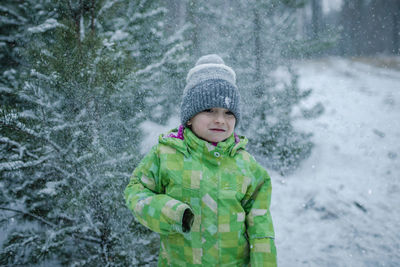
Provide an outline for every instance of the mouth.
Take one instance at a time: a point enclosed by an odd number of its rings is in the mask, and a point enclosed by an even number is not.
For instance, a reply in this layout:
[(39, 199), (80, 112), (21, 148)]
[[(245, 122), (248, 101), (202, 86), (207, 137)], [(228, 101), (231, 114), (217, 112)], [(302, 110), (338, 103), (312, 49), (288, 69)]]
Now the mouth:
[(224, 132), (227, 130), (217, 128), (213, 128), (211, 129), (210, 130), (210, 131), (217, 132)]

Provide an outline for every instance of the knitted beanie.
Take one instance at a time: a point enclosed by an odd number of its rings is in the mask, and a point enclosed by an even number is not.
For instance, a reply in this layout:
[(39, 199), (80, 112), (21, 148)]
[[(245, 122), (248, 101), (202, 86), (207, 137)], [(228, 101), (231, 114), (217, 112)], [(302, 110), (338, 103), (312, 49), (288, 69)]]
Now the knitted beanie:
[(240, 95), (236, 83), (236, 74), (230, 67), (226, 66), (222, 58), (215, 54), (211, 54), (200, 57), (195, 66), (189, 72), (186, 79), (186, 86), (184, 89), (181, 107), (181, 121), (182, 125), (186, 125), (187, 121), (201, 111), (215, 107), (225, 108), (231, 111), (235, 115), (237, 126), (240, 119)]

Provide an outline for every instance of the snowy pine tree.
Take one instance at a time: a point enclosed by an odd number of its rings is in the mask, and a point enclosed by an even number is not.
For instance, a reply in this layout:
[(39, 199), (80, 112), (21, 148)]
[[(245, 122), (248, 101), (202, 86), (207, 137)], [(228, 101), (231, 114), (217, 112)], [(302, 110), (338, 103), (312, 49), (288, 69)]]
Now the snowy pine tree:
[(13, 85), (8, 81), (7, 95), (3, 94), (0, 126), (1, 140), (0, 174), (2, 178), (0, 205), (3, 227), (8, 230), (0, 256), (0, 263), (6, 265), (24, 265), (42, 263), (56, 265), (89, 266), (109, 265), (116, 266), (142, 265), (156, 261), (157, 248), (157, 236), (137, 224), (125, 206), (122, 194), (131, 172), (140, 158), (138, 146), (141, 139), (139, 124), (145, 119), (156, 117), (161, 119), (163, 114), (156, 116), (151, 111), (172, 95), (158, 93), (168, 91), (179, 75), (184, 63), (185, 44), (179, 33), (166, 37), (163, 30), (163, 20), (164, 8), (159, 8), (156, 1), (134, 1), (130, 2), (108, 1), (40, 1), (26, 1), (23, 5), (9, 4), (11, 8), (20, 9), (26, 16), (20, 30), (25, 33), (26, 42), (21, 54), (26, 62), (15, 71), (22, 82)]
[(247, 74), (241, 83), (245, 96), (245, 106), (253, 108), (245, 109), (245, 119), (248, 123), (242, 125), (242, 129), (247, 133), (250, 138), (249, 148), (262, 158), (264, 163), (271, 168), (285, 174), (295, 169), (303, 159), (307, 158), (312, 149), (311, 133), (304, 133), (296, 130), (293, 124), (296, 119), (312, 118), (322, 113), (323, 107), (319, 104), (309, 110), (302, 110), (296, 113), (302, 100), (310, 94), (311, 90), (301, 92), (298, 83), (298, 77), (291, 66), (291, 62), (286, 57), (296, 39), (295, 14), (296, 9), (302, 6), (302, 1), (255, 1), (249, 16), (251, 34), (242, 39), (242, 46), (250, 43), (252, 48), (245, 50), (242, 57), (237, 59), (240, 67), (243, 61), (248, 62), (247, 68), (242, 71)]
[[(323, 106), (318, 104), (309, 110), (301, 108), (301, 101), (310, 96), (311, 90), (301, 91), (298, 84), (298, 78), (289, 57), (294, 55), (307, 54), (306, 44), (310, 41), (301, 39), (296, 32), (296, 11), (305, 5), (307, 1), (289, 0), (285, 1), (275, 0), (264, 1), (255, 0), (251, 1), (210, 1), (189, 5), (188, 11), (191, 21), (197, 21), (195, 41), (197, 39), (198, 54), (218, 53), (234, 68), (238, 76), (238, 86), (242, 96), (243, 118), (239, 129), (250, 138), (249, 149), (255, 153), (266, 166), (285, 174), (295, 169), (301, 161), (310, 154), (312, 146), (311, 133), (298, 132), (293, 125), (295, 120), (314, 118), (323, 112)], [(193, 14), (198, 16), (193, 18)]]

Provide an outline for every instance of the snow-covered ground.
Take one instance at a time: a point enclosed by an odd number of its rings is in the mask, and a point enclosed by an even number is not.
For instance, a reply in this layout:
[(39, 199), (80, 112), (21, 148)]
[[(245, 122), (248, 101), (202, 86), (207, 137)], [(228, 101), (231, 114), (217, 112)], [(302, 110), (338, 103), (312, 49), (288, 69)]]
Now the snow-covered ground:
[(400, 266), (400, 59), (396, 68), (386, 68), (373, 66), (376, 61), (372, 60), (368, 63), (345, 59), (332, 58), (316, 61), (302, 62), (297, 65), (300, 76), (300, 87), (313, 89), (313, 93), (304, 105), (308, 105), (320, 101), (325, 106), (325, 113), (316, 120), (298, 122), (297, 127), (314, 133), (315, 148), (310, 158), (303, 162), (299, 170), (287, 177), (282, 177), (273, 172), (273, 201), (272, 212), (275, 225), (279, 263), (280, 267), (293, 266)]
[[(303, 105), (308, 106), (320, 101), (325, 107), (325, 113), (317, 119), (309, 121), (299, 121), (296, 126), (308, 132), (313, 132), (315, 146), (311, 157), (304, 161), (299, 169), (289, 176), (283, 177), (274, 172), (270, 172), (273, 182), (272, 212), (276, 233), (279, 267), (308, 266), (400, 266), (400, 59), (391, 64), (392, 68), (382, 68), (378, 63), (384, 59), (365, 61), (336, 58), (296, 63), (300, 76), (300, 86), (305, 89), (312, 88), (314, 92)], [(178, 125), (178, 121), (175, 117), (164, 127), (147, 122), (142, 126), (148, 133), (142, 152), (148, 151), (151, 145), (155, 143), (158, 134)]]

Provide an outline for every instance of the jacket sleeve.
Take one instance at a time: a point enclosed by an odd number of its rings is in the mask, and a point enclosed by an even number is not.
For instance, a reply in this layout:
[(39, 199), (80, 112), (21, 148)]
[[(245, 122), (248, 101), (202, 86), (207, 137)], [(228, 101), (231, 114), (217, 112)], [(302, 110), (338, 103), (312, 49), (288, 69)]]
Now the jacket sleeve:
[(154, 146), (150, 152), (143, 159), (134, 171), (124, 192), (126, 204), (139, 222), (151, 230), (161, 234), (169, 234), (173, 232), (183, 233), (189, 230), (182, 228), (182, 222), (185, 211), (193, 216), (192, 210), (188, 205), (169, 196), (164, 193), (164, 188), (163, 181), (160, 176), (160, 161), (157, 146)]
[(256, 178), (252, 181), (249, 189), (245, 196), (244, 208), (246, 212), (247, 235), (249, 239), (250, 249), (250, 262), (252, 267), (259, 266), (277, 266), (276, 249), (274, 239), (274, 232), (272, 220), (270, 212), (271, 192), (271, 181), (269, 176), (265, 169), (261, 167), (257, 162), (251, 170)]

